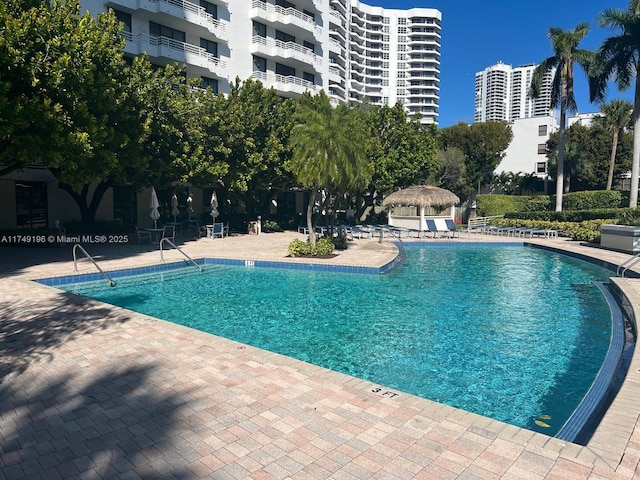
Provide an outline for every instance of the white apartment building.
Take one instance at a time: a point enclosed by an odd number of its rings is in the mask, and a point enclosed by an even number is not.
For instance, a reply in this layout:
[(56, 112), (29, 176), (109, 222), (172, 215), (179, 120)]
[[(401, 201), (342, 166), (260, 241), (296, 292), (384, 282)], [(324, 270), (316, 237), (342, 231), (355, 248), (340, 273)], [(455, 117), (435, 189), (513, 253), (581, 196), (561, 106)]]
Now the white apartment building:
[(226, 93), (236, 79), (254, 78), (261, 81), (266, 88), (274, 88), (284, 97), (296, 98), (305, 91), (316, 93), (323, 89), (335, 103), (366, 100), (375, 105), (393, 105), (400, 100), (411, 115), (421, 114), (423, 123), (438, 123), (441, 13), (435, 9), (419, 8), (399, 10), (370, 6), (354, 0), (82, 0), (82, 7), (95, 14), (112, 8), (124, 25), (125, 53), (132, 56), (147, 52), (152, 63), (162, 65), (177, 62), (185, 65), (188, 77), (199, 77), (216, 92)]
[(540, 95), (536, 100), (529, 98), (529, 91), (534, 70), (538, 66), (533, 64), (515, 67), (499, 62), (475, 74), (474, 122), (491, 121), (501, 121), (512, 122), (519, 119), (550, 115), (552, 111), (550, 106), (552, 82), (554, 71), (547, 73), (543, 80)]

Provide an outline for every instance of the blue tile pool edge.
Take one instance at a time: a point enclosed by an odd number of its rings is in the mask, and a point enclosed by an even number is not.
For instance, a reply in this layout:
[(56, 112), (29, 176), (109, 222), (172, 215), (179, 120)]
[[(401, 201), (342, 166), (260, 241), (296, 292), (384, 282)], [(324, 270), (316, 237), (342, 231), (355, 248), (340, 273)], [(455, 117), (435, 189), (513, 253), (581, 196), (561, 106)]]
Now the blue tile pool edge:
[(625, 329), (622, 311), (616, 299), (603, 282), (595, 282), (604, 296), (609, 306), (611, 313), (611, 340), (604, 360), (590, 388), (578, 406), (555, 436), (556, 438), (585, 446), (601, 419), (616, 391), (616, 377), (623, 372), (619, 371), (623, 366), (623, 352), (625, 344)]

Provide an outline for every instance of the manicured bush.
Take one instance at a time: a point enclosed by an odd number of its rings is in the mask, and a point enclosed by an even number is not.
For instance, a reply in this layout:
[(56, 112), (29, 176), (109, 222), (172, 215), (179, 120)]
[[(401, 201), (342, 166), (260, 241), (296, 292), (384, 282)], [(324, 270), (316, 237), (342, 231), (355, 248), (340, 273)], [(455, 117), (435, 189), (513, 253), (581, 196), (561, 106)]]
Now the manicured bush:
[(326, 256), (331, 254), (334, 249), (334, 245), (330, 238), (325, 237), (318, 240), (314, 248), (309, 241), (304, 241), (296, 239), (291, 242), (288, 247), (288, 252), (291, 257), (313, 256)]
[(489, 195), (482, 194), (476, 196), (476, 211), (478, 216), (496, 216), (511, 212), (515, 212), (523, 210), (523, 206), (527, 201), (529, 197), (512, 195), (491, 194)]
[(550, 211), (540, 212), (514, 212), (503, 215), (506, 218), (528, 220), (540, 220), (564, 222), (580, 222), (589, 220), (606, 219), (610, 220), (610, 223), (617, 223), (617, 219), (621, 216), (624, 211), (623, 209), (599, 209), (595, 210), (573, 211), (566, 210), (561, 212)]
[[(621, 191), (615, 190), (603, 190), (599, 191), (584, 191), (567, 193), (563, 195), (563, 210), (591, 210), (602, 209), (619, 208), (623, 207), (623, 196)], [(555, 195), (551, 197), (551, 204), (555, 206)]]

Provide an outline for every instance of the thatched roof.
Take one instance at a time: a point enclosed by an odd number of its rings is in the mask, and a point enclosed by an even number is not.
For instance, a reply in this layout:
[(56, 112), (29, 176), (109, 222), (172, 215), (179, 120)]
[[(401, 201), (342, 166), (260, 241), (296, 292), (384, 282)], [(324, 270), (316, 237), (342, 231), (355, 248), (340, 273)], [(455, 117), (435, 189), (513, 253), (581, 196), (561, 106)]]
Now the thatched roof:
[(401, 205), (404, 206), (419, 206), (430, 207), (436, 205), (448, 205), (460, 203), (460, 199), (452, 192), (438, 187), (426, 185), (416, 185), (392, 193), (383, 200), (382, 205), (387, 206)]

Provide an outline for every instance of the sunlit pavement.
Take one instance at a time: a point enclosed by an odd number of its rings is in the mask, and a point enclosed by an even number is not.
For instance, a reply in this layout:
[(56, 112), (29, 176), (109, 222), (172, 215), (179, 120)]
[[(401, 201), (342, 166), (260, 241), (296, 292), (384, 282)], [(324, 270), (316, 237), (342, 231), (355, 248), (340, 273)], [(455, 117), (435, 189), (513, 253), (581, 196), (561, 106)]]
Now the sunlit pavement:
[[(439, 404), (272, 353), (32, 283), (30, 279), (74, 274), (70, 244), (57, 248), (0, 248), (0, 403), (0, 478), (12, 479), (99, 478), (334, 479), (493, 478), (534, 479), (631, 479), (640, 477), (640, 353), (636, 351), (626, 381), (589, 444), (582, 447)], [(181, 239), (179, 246), (192, 258), (204, 257), (309, 262), (287, 257), (287, 245), (302, 234), (287, 232), (256, 235), (238, 235), (220, 239)], [(105, 271), (161, 263), (157, 245), (84, 245)], [(314, 260), (326, 264), (381, 267), (397, 256), (397, 249), (387, 238), (351, 241), (349, 249), (332, 258)], [(585, 246), (562, 239), (519, 239), (462, 233), (461, 238), (441, 240), (451, 242), (482, 242), (523, 241), (546, 244), (620, 265), (629, 256)], [(617, 279), (636, 312), (640, 303), (640, 279)], [(182, 261), (182, 255), (175, 250), (163, 251), (164, 262)], [(97, 271), (91, 263), (81, 259), (77, 269), (84, 273)]]

